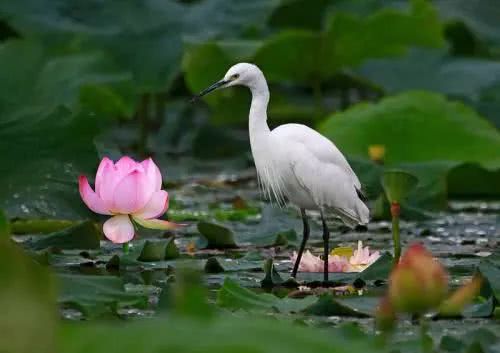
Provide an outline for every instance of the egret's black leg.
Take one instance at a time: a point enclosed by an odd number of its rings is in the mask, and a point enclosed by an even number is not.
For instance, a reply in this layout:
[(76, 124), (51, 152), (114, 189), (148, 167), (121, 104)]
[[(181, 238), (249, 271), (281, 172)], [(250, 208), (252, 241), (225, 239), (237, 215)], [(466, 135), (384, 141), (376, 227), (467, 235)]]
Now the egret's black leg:
[(310, 234), (310, 229), (305, 209), (300, 209), (303, 222), (303, 237), (302, 242), (300, 246), (296, 261), (295, 262), (292, 273), (292, 277), (294, 277), (295, 278), (297, 273), (300, 262), (308, 239)]
[(328, 269), (329, 249), (329, 241), (330, 235), (329, 230), (322, 212), (321, 215), (323, 229), (323, 233), (324, 251), (324, 258), (323, 256), (324, 262), (324, 283), (328, 282), (328, 273), (329, 273)]

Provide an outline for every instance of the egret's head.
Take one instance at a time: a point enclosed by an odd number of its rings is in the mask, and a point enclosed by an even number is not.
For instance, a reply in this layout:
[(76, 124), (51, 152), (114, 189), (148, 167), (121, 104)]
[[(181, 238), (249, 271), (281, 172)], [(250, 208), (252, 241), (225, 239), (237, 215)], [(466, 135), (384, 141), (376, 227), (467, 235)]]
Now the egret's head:
[(228, 70), (223, 79), (216, 82), (204, 90), (194, 97), (194, 99), (201, 97), (217, 89), (222, 88), (238, 85), (243, 85), (252, 88), (263, 76), (262, 72), (256, 65), (248, 63), (239, 63), (234, 65)]

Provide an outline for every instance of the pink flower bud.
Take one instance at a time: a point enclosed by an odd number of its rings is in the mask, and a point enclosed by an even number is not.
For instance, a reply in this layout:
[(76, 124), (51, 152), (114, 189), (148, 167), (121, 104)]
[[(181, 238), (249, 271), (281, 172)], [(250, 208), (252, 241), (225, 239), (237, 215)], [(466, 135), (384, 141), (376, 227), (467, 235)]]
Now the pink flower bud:
[(383, 297), (379, 305), (376, 310), (375, 315), (375, 323), (378, 330), (385, 331), (391, 331), (394, 329), (396, 322), (396, 314), (392, 305), (388, 297)]
[(389, 298), (394, 308), (398, 312), (404, 312), (418, 314), (424, 313), (439, 306), (446, 296), (448, 289), (448, 277), (446, 272), (442, 265), (420, 244), (413, 244), (402, 257), (400, 262), (392, 272), (389, 279)]

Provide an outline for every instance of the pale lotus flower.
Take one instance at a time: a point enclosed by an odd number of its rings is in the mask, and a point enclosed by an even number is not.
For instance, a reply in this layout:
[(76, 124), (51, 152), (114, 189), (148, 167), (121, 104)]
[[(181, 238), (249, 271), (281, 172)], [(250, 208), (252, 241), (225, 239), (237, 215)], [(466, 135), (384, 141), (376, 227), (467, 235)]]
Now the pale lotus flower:
[(357, 250), (354, 250), (353, 256), (350, 257), (349, 262), (350, 267), (350, 271), (355, 272), (360, 272), (372, 264), (380, 257), (380, 253), (377, 251), (370, 253), (369, 246), (363, 247), (362, 241), (358, 241), (358, 246)]
[(174, 228), (179, 225), (157, 218), (165, 213), (168, 207), (168, 193), (162, 189), (162, 177), (159, 169), (150, 158), (139, 163), (129, 157), (125, 156), (115, 163), (107, 157), (103, 158), (98, 168), (95, 179), (95, 192), (91, 187), (86, 177), (82, 175), (79, 179), (79, 191), (83, 201), (93, 212), (113, 216), (104, 223), (103, 230), (106, 237), (114, 243), (126, 243), (133, 239), (135, 232), (131, 219), (141, 226), (152, 229), (160, 229), (165, 230)]
[(342, 256), (334, 255), (330, 255), (328, 258), (328, 271), (331, 272), (349, 272), (349, 263), (346, 257)]
[[(299, 267), (299, 271), (304, 272), (322, 272), (323, 270), (324, 263), (322, 259), (314, 255), (308, 250), (303, 253)], [(295, 263), (298, 254), (294, 251), (291, 258), (293, 263)]]
[[(328, 260), (328, 272), (361, 272), (376, 261), (380, 257), (380, 253), (377, 251), (370, 253), (369, 247), (363, 247), (362, 242), (358, 240), (358, 249), (352, 252), (353, 255), (349, 257), (335, 254), (330, 254)], [(299, 267), (299, 271), (304, 272), (323, 272), (324, 261), (320, 257), (313, 255), (308, 249), (303, 255)], [(291, 257), (291, 261), (295, 262), (297, 258), (297, 253), (294, 251)]]

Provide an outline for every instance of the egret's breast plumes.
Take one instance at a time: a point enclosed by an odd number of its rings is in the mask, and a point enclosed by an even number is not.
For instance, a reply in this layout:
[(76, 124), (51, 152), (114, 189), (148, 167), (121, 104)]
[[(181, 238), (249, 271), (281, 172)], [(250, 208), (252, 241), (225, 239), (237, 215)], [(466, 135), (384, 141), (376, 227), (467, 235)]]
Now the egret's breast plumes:
[(285, 207), (287, 203), (288, 198), (287, 191), (285, 185), (284, 178), (279, 172), (273, 163), (268, 160), (267, 164), (265, 159), (259, 161), (259, 157), (255, 159), (258, 178), (258, 182), (261, 189), (265, 197), (272, 201), (276, 202), (279, 207)]

